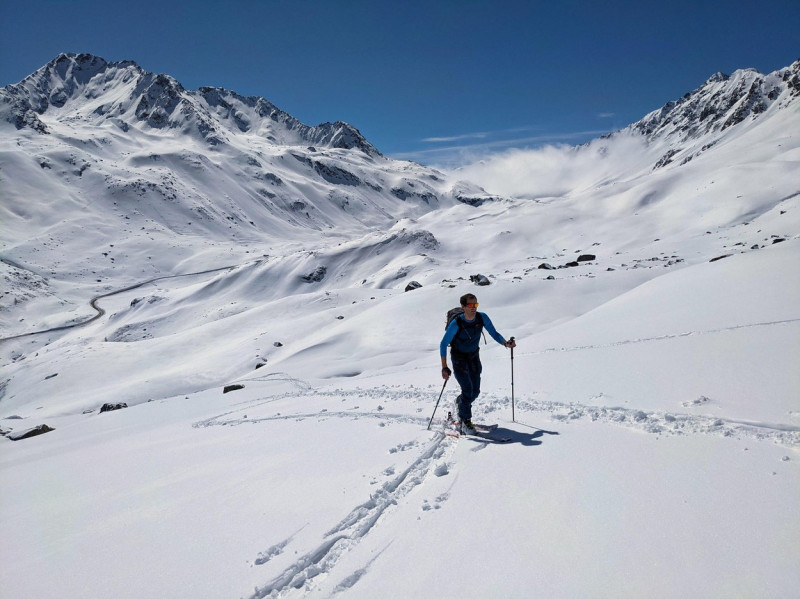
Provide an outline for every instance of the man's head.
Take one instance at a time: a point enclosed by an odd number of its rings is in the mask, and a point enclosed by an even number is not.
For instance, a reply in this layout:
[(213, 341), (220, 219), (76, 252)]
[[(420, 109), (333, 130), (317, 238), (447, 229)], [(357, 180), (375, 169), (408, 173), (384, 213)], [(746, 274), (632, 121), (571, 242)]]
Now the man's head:
[(477, 297), (473, 294), (469, 293), (464, 295), (460, 299), (460, 306), (465, 307), (470, 303), (477, 303)]
[(477, 312), (478, 304), (476, 296), (472, 294), (466, 294), (460, 298), (461, 305), (464, 310), (465, 317), (470, 321), (474, 319)]

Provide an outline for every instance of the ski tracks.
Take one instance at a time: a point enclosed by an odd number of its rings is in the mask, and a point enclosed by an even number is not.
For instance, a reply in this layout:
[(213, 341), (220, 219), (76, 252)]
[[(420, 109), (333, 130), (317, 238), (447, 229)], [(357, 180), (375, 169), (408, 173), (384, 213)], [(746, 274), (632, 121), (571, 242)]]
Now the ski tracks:
[[(740, 438), (744, 437), (764, 441), (769, 441), (788, 447), (800, 447), (800, 428), (793, 425), (722, 418), (708, 415), (651, 411), (619, 407), (586, 405), (579, 403), (563, 403), (543, 400), (523, 399), (517, 401), (517, 409), (523, 413), (533, 413), (538, 412), (547, 414), (550, 419), (567, 424), (573, 421), (586, 419), (596, 422), (609, 424), (647, 433), (661, 435), (709, 435)], [(508, 398), (484, 397), (485, 413), (508, 408)], [(683, 407), (694, 407), (703, 403), (708, 398), (701, 398), (695, 401), (682, 403)]]
[[(418, 487), (433, 477), (440, 477), (448, 471), (445, 465), (455, 450), (455, 440), (439, 431), (430, 431), (426, 442), (416, 438), (400, 443), (389, 450), (390, 455), (419, 450), (419, 455), (410, 455), (410, 463), (401, 471), (395, 466), (387, 467), (381, 474), (389, 478), (373, 491), (367, 500), (353, 508), (343, 519), (329, 528), (318, 545), (295, 559), (271, 580), (262, 586), (256, 586), (249, 599), (257, 599), (302, 596), (319, 589), (312, 582), (318, 577), (328, 575), (344, 555), (356, 547), (375, 527), (386, 514)], [(434, 391), (413, 387), (358, 389), (353, 390), (331, 389), (316, 389), (287, 375), (274, 374), (264, 381), (281, 381), (291, 384), (292, 390), (264, 396), (232, 405), (233, 409), (194, 423), (193, 428), (256, 425), (279, 421), (290, 421), (344, 419), (350, 420), (371, 419), (379, 421), (379, 425), (392, 424), (412, 425), (420, 432), (424, 431), (429, 418), (421, 413), (433, 405)], [(309, 398), (341, 401), (345, 399), (354, 404), (343, 410), (324, 408), (314, 411), (256, 414), (265, 405), (288, 399), (299, 400)], [(253, 562), (255, 566), (265, 566), (279, 556), (289, 553), (295, 534), (258, 553)], [(352, 588), (367, 572), (381, 552), (330, 589), (336, 593)], [(408, 401), (419, 404), (416, 414), (388, 410), (383, 406), (397, 402), (406, 405)], [(441, 496), (436, 498), (436, 507), (447, 498)]]
[[(329, 573), (343, 555), (349, 551), (368, 535), (385, 513), (431, 476), (436, 476), (436, 465), (455, 445), (443, 435), (437, 433), (416, 459), (404, 470), (373, 493), (367, 501), (357, 506), (342, 520), (325, 533), (323, 542), (318, 546), (298, 559), (266, 585), (256, 588), (250, 599), (280, 598), (293, 589), (301, 589), (310, 581), (320, 575)], [(366, 572), (376, 556), (365, 566), (346, 578), (336, 586), (335, 591), (343, 591), (353, 586)], [(273, 556), (279, 554), (291, 539), (275, 546), (260, 556), (258, 564), (264, 564)]]
[[(249, 599), (259, 599), (303, 596), (320, 589), (314, 583), (329, 575), (340, 560), (370, 534), (382, 518), (417, 488), (433, 478), (447, 474), (447, 466), (457, 445), (457, 440), (436, 431), (427, 443), (414, 439), (391, 448), (390, 454), (423, 449), (398, 475), (393, 466), (381, 473), (391, 478), (370, 494), (369, 499), (353, 508), (344, 518), (325, 532), (320, 543), (294, 560), (266, 584), (256, 587)], [(399, 423), (425, 426), (437, 387), (395, 388), (383, 386), (367, 389), (312, 389), (293, 380), (295, 390), (240, 403), (236, 409), (196, 423), (195, 427), (254, 425), (268, 421), (342, 418), (351, 419), (369, 418), (388, 423)], [(584, 419), (657, 435), (709, 435), (756, 438), (791, 447), (800, 447), (800, 428), (766, 423), (738, 421), (693, 414), (659, 412), (537, 400), (533, 395), (517, 399), (518, 412), (530, 415), (540, 413), (552, 420), (567, 425), (571, 422)], [(353, 400), (360, 405), (380, 402), (380, 405), (361, 408), (354, 406), (347, 410), (276, 414), (248, 417), (242, 413), (264, 404), (299, 396)], [(494, 412), (503, 413), (510, 407), (510, 397), (485, 392), (481, 397), (479, 418), (485, 418)], [(334, 595), (351, 588), (367, 573), (380, 552), (336, 585), (326, 584)], [(293, 535), (259, 554), (253, 563), (261, 567), (286, 552), (294, 539)], [(417, 415), (385, 410), (383, 403), (418, 403)], [(424, 500), (422, 510), (438, 508), (447, 494), (436, 498), (436, 506)], [(695, 402), (684, 402), (684, 407), (695, 407)]]
[(710, 335), (729, 332), (758, 327), (769, 327), (793, 324), (800, 322), (800, 317), (780, 320), (751, 323), (711, 329), (685, 332), (649, 337), (621, 340), (607, 343), (566, 347), (556, 347), (546, 348), (535, 351), (519, 352), (519, 356), (539, 355), (557, 352), (570, 352), (619, 347), (634, 344), (667, 341), (688, 337)]

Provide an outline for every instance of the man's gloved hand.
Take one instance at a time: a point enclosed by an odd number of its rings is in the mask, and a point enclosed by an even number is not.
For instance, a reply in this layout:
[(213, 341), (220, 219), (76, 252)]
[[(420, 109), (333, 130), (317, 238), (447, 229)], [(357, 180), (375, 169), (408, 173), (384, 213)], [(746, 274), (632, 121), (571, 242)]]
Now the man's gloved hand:
[(449, 367), (446, 366), (442, 368), (442, 378), (446, 380), (447, 379), (449, 379), (452, 373)]

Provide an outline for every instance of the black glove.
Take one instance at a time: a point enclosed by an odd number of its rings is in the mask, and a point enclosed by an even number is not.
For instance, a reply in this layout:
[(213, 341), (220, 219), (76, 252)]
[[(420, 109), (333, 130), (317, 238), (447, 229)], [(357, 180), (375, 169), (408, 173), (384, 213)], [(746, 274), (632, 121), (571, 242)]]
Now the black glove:
[(442, 372), (443, 378), (449, 378), (452, 374), (452, 373), (449, 367), (446, 366), (442, 368)]

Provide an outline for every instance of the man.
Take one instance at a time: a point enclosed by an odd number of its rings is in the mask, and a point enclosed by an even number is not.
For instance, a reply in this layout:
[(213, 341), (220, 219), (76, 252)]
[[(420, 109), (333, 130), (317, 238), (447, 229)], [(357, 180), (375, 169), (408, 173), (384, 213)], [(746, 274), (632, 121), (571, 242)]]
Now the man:
[[(479, 343), (484, 327), (496, 341), (508, 348), (517, 347), (514, 339), (507, 341), (497, 331), (487, 315), (477, 311), (479, 305), (476, 296), (472, 294), (466, 294), (459, 299), (464, 312), (451, 320), (440, 343), (440, 351), (443, 379), (447, 380), (453, 373), (461, 388), (461, 393), (456, 400), (458, 417), (462, 432), (474, 435), (475, 430), (471, 421), (472, 413), (472, 404), (479, 394), (482, 368), (479, 353)], [(452, 371), (448, 368), (446, 354), (448, 345), (451, 346)]]

